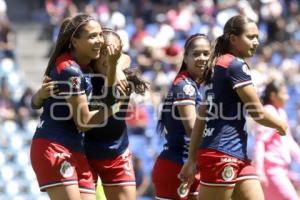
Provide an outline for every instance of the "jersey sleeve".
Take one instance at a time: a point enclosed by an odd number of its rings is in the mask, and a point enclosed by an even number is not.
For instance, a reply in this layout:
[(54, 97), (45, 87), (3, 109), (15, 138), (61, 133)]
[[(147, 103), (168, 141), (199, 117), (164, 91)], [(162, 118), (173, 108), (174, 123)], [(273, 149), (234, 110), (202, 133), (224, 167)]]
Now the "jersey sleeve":
[(228, 68), (229, 76), (230, 80), (232, 84), (233, 89), (234, 89), (248, 85), (252, 84), (252, 80), (250, 71), (249, 67), (244, 61), (238, 60), (236, 58), (236, 60), (232, 62)]
[(174, 101), (173, 104), (176, 105), (195, 105), (196, 97), (196, 89), (192, 84), (183, 80), (174, 85), (173, 85), (172, 89)]
[(60, 74), (58, 78), (59, 82), (58, 87), (59, 85), (59, 96), (78, 96), (84, 94), (85, 94), (85, 84), (83, 75), (79, 69), (71, 66), (64, 69), (63, 70)]

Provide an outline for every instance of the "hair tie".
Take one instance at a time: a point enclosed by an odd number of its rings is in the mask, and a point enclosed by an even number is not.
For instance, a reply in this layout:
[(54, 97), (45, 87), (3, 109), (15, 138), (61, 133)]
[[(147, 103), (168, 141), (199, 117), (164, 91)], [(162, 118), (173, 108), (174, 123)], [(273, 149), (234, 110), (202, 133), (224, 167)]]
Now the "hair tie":
[(96, 20), (92, 17), (89, 17), (87, 18), (78, 24), (74, 31), (73, 32), (70, 38), (70, 41), (72, 39), (79, 28), (80, 27), (84, 24), (92, 20)]
[(202, 38), (206, 38), (208, 37), (204, 34), (198, 33), (200, 34), (197, 34), (193, 37), (190, 38), (185, 45), (185, 49), (190, 45), (191, 41), (195, 40), (193, 39)]

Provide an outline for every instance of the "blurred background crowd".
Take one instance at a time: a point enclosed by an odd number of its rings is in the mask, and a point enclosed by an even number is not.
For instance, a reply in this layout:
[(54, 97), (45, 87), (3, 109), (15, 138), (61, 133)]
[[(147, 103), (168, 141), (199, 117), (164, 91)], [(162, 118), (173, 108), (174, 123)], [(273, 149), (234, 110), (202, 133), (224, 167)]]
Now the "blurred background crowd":
[[(130, 55), (132, 62), (132, 66), (138, 66), (142, 71), (144, 78), (152, 84), (150, 90), (144, 97), (136, 96), (132, 98), (130, 114), (137, 116), (128, 121), (131, 148), (134, 154), (134, 161), (137, 180), (138, 193), (141, 199), (153, 199), (153, 190), (151, 184), (151, 172), (153, 163), (164, 142), (162, 137), (156, 132), (156, 124), (160, 106), (170, 84), (177, 72), (182, 62), (182, 52), (185, 39), (190, 35), (198, 32), (207, 34), (211, 42), (222, 33), (223, 24), (232, 16), (238, 14), (246, 15), (258, 23), (260, 31), (260, 46), (255, 57), (248, 61), (253, 70), (252, 76), (259, 93), (263, 90), (266, 82), (272, 77), (276, 77), (286, 81), (290, 97), (286, 107), (293, 136), (300, 143), (300, 0), (163, 0), (38, 0), (0, 0), (0, 152), (0, 199), (23, 200), (31, 200), (48, 199), (45, 194), (40, 193), (35, 177), (30, 165), (29, 154), (29, 147), (38, 119), (40, 112), (30, 109), (30, 99), (32, 94), (40, 85), (47, 60), (57, 36), (60, 23), (64, 17), (73, 16), (79, 12), (88, 13), (100, 21), (103, 27), (109, 27), (115, 30), (122, 38), (124, 52)], [(300, 164), (292, 163), (291, 168), (291, 177), (296, 187), (300, 191)], [(37, 64), (29, 56), (36, 53), (42, 61)], [(249, 142), (251, 155), (253, 144), (253, 136), (250, 136)], [(25, 37), (34, 35), (33, 40), (29, 43)], [(29, 73), (34, 69), (39, 69), (38, 73)], [(28, 31), (27, 25), (34, 28)], [(26, 56), (30, 58), (25, 63)], [(45, 45), (36, 47), (40, 43)], [(38, 52), (45, 52), (42, 56)]]

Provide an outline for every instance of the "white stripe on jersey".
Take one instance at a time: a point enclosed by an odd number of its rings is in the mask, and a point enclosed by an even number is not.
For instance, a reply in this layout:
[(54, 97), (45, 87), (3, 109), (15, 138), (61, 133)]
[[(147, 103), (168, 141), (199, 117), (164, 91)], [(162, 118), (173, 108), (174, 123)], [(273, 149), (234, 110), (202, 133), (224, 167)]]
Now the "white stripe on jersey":
[(233, 87), (233, 89), (235, 89), (242, 86), (249, 84), (252, 84), (252, 80), (248, 81), (246, 81), (239, 83), (235, 84)]
[(195, 100), (180, 100), (182, 101), (178, 100), (180, 101), (174, 101), (173, 104), (176, 105), (195, 105)]

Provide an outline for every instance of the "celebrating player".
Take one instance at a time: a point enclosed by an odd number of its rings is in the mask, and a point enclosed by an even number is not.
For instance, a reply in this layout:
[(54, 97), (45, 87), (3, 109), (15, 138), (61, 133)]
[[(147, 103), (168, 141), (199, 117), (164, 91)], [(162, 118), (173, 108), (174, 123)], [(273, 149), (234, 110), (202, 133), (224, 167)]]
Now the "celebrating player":
[(167, 143), (164, 145), (164, 149), (159, 156), (155, 163), (153, 171), (153, 178), (156, 194), (156, 199), (196, 199), (199, 183), (199, 172), (195, 177), (194, 183), (188, 189), (185, 185), (181, 185), (181, 181), (177, 177), (177, 176), (187, 157), (189, 141), (196, 117), (196, 107), (201, 100), (201, 94), (200, 85), (203, 81), (205, 71), (207, 67), (207, 63), (210, 53), (210, 43), (206, 36), (202, 34), (196, 34), (189, 37), (186, 42), (184, 48), (184, 58), (179, 72), (173, 82), (163, 106), (159, 127), (164, 132)]
[[(117, 88), (127, 103), (122, 106), (120, 112), (115, 113), (115, 115), (108, 118), (104, 123), (85, 132), (84, 145), (85, 153), (92, 168), (95, 174), (94, 179), (96, 183), (99, 176), (104, 187), (104, 191), (107, 199), (126, 200), (135, 199), (135, 179), (132, 164), (131, 152), (128, 148), (129, 144), (125, 119), (129, 94), (133, 92), (140, 94), (144, 93), (148, 86), (141, 78), (139, 72), (136, 68), (128, 68), (130, 64), (130, 59), (127, 55), (122, 54), (117, 63), (117, 70), (124, 70), (117, 72), (118, 81)], [(90, 110), (97, 110), (103, 103), (103, 92), (105, 80), (104, 80), (107, 75), (109, 68), (107, 61), (107, 52), (105, 47), (102, 47), (101, 55), (93, 64), (93, 72), (101, 73), (101, 76), (92, 76), (91, 81), (93, 88), (90, 100)], [(103, 30), (104, 42), (105, 46), (113, 45), (118, 49), (122, 49), (122, 43), (120, 38), (113, 30), (104, 28)], [(39, 108), (43, 103), (43, 99), (47, 98), (51, 92), (49, 90), (53, 89), (53, 82), (48, 79), (47, 80), (51, 82), (44, 83), (39, 91), (41, 92), (35, 95), (35, 103), (34, 107)], [(131, 83), (129, 85), (123, 81)], [(122, 79), (124, 75), (126, 79)]]
[(259, 31), (256, 24), (244, 16), (238, 15), (231, 18), (226, 22), (223, 34), (217, 39), (210, 62), (213, 67), (211, 68), (212, 76), (205, 83), (205, 94), (207, 103), (200, 106), (199, 111), (199, 116), (196, 120), (192, 133), (188, 159), (181, 171), (179, 176), (182, 180), (187, 182), (194, 174), (196, 163), (198, 161), (201, 176), (200, 181), (199, 199), (214, 200), (244, 199), (259, 200), (264, 199), (263, 192), (254, 168), (251, 164), (247, 156), (247, 139), (246, 120), (245, 115), (246, 111), (259, 124), (277, 129), (279, 135), (285, 135), (287, 125), (284, 121), (274, 117), (264, 109), (259, 99), (252, 83), (249, 65), (243, 60), (253, 56), (259, 43), (258, 38)]
[[(61, 199), (95, 199), (95, 191), (92, 173), (84, 153), (82, 132), (90, 129), (89, 125), (102, 122), (115, 112), (114, 108), (118, 108), (118, 104), (94, 111), (89, 111), (87, 97), (92, 89), (92, 85), (88, 76), (84, 73), (90, 70), (89, 64), (100, 56), (100, 49), (104, 42), (102, 34), (102, 28), (98, 22), (88, 15), (81, 14), (71, 18), (66, 18), (61, 25), (55, 49), (51, 57), (47, 68), (45, 74), (58, 83), (58, 94), (46, 99), (43, 104), (44, 109), (39, 123), (33, 138), (31, 148), (31, 158), (32, 166), (36, 174), (41, 191), (46, 191), (52, 200)], [(112, 87), (114, 82), (117, 62), (120, 56), (120, 51), (116, 49), (112, 44), (106, 48), (108, 55), (108, 71), (107, 75), (108, 83), (108, 87)]]

